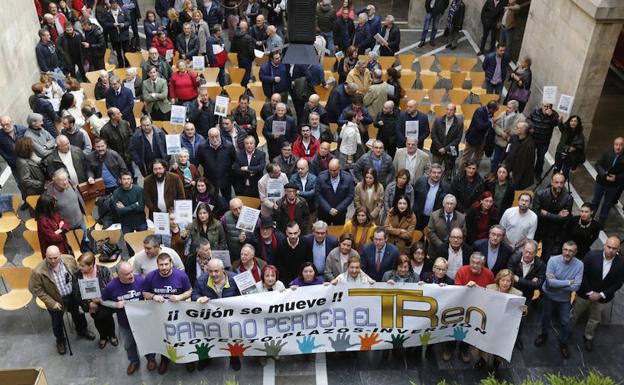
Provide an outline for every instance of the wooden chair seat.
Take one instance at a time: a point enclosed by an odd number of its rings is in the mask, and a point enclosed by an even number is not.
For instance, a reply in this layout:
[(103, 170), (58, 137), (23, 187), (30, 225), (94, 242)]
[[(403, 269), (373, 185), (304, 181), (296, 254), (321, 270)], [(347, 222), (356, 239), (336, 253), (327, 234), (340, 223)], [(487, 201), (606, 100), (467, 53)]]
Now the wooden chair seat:
[(230, 67), (226, 70), (229, 75), (233, 84), (236, 84), (241, 85), (242, 79), (244, 78), (245, 70), (244, 68), (234, 67)]
[[(407, 54), (403, 53), (398, 56), (402, 71), (412, 71), (413, 64), (416, 59), (416, 54)], [(419, 63), (420, 61), (420, 56), (419, 58)], [(421, 67), (422, 69), (422, 65), (421, 63)]]
[(44, 310), (47, 310), (47, 308), (42, 300), (38, 297), (36, 297), (36, 305), (40, 308)]
[(438, 81), (438, 79), (437, 75), (433, 74), (429, 74), (423, 73), (421, 72), (420, 76), (420, 80), (422, 84), (422, 89), (426, 91), (433, 89)]
[(231, 101), (238, 101), (239, 97), (243, 94), (244, 94), (246, 90), (247, 89), (239, 84), (231, 84), (223, 87), (224, 89), (228, 95)]
[(327, 231), (328, 229), (328, 234), (333, 236), (339, 239), (343, 232), (343, 226), (339, 225), (334, 225), (332, 226), (328, 226)]
[(437, 58), (441, 69), (439, 73), (440, 77), (444, 78), (445, 79), (450, 79), (451, 77), (451, 73), (452, 69), (457, 61), (457, 57), (455, 56), (438, 56)]
[(148, 230), (137, 232), (128, 233), (124, 234), (124, 239), (127, 245), (132, 248), (132, 249), (136, 254), (143, 249), (143, 242), (145, 238), (149, 235), (154, 234), (154, 229), (148, 229)]
[(9, 290), (7, 293), (0, 296), (0, 309), (11, 311), (18, 310), (28, 305), (32, 298), (32, 295), (28, 288), (29, 281), (32, 271), (30, 268), (22, 267), (7, 267), (5, 268), (0, 268), (0, 276), (5, 284), (9, 286)]
[(244, 206), (245, 206), (256, 209), (260, 208), (261, 200), (258, 198), (246, 196), (237, 196), (242, 202)]

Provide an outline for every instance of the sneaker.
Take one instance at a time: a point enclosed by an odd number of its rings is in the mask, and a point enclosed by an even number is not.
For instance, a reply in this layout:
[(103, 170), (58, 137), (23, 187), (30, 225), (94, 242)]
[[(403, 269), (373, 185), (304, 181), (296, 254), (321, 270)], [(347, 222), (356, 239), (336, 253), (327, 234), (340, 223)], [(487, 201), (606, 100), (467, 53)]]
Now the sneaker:
[(61, 355), (67, 354), (66, 353), (66, 347), (65, 343), (58, 343), (56, 344), (57, 352)]
[(546, 334), (539, 334), (535, 340), (534, 343), (535, 346), (538, 347), (542, 346), (547, 340), (548, 339), (548, 335)]

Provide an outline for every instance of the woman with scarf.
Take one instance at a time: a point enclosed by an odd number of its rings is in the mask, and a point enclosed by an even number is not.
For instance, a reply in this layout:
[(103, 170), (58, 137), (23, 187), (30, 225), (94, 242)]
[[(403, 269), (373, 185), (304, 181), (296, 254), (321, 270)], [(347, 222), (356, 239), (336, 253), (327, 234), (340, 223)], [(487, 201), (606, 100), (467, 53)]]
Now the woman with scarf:
[(189, 162), (189, 154), (188, 149), (182, 148), (178, 157), (177, 161), (173, 162), (171, 167), (171, 171), (177, 175), (182, 180), (185, 191), (185, 196), (191, 196), (197, 180), (200, 176), (200, 174), (195, 166)]
[(568, 181), (569, 175), (570, 170), (575, 170), (578, 165), (582, 164), (585, 160), (585, 142), (581, 118), (577, 115), (573, 115), (563, 124), (563, 116), (560, 114), (560, 122), (558, 126), (561, 133), (559, 144), (557, 145), (555, 159), (555, 168), (563, 173)]
[(200, 203), (203, 203), (214, 206), (212, 210), (215, 216), (219, 218), (227, 211), (224, 201), (212, 184), (206, 177), (200, 176), (196, 180), (190, 196), (192, 197), (193, 203), (193, 209), (195, 210)]
[(466, 221), (467, 235), (466, 240), (469, 245), (473, 244), (475, 241), (488, 238), (490, 227), (498, 223), (500, 218), (498, 210), (494, 204), (494, 200), (491, 192), (485, 190), (481, 195), (478, 201), (473, 203), (471, 207), (466, 212)]

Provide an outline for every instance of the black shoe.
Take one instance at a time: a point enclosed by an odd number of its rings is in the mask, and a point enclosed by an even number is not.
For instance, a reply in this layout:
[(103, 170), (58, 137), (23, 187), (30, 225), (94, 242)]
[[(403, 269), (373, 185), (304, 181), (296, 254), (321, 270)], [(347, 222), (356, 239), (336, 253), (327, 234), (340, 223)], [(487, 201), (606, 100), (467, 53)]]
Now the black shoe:
[(436, 46), (435, 42), (432, 40), (431, 39), (430, 44), (433, 48), (434, 47)]
[(418, 48), (422, 48), (426, 43), (423, 41), (421, 41), (417, 46)]
[(481, 51), (480, 50), (477, 54), (477, 56), (480, 56), (485, 54)]
[(22, 211), (28, 210), (29, 206), (27, 202), (25, 202), (20, 206), (19, 210)]
[(230, 367), (235, 371), (239, 371), (241, 368), (242, 367), (240, 358), (238, 357), (231, 357), (230, 360)]
[(560, 343), (560, 349), (561, 355), (562, 355), (564, 359), (568, 359), (570, 356), (570, 355), (567, 344)]
[(519, 350), (522, 351), (524, 346), (523, 347), (523, 343), (522, 340), (518, 337), (515, 343), (515, 347)]
[(195, 369), (195, 364), (193, 363), (186, 363), (185, 365), (187, 372), (192, 373)]
[(584, 346), (585, 350), (589, 351), (590, 353), (593, 349), (593, 341), (592, 339), (588, 339), (584, 336), (583, 338), (584, 342)]
[(167, 357), (162, 357), (161, 360), (160, 364), (158, 368), (158, 373), (162, 375), (163, 374), (167, 372), (168, 368), (169, 359), (165, 358)]
[(543, 345), (546, 340), (547, 342), (548, 336), (547, 334), (539, 334), (535, 340), (534, 343), (535, 346), (539, 347)]
[(454, 45), (450, 47), (451, 50), (455, 50), (457, 47), (457, 45)]
[(450, 43), (446, 45), (445, 48), (451, 48), (452, 46), (452, 44)]
[(61, 355), (65, 355), (66, 353), (66, 347), (65, 343), (58, 343), (56, 344), (57, 352)]
[(480, 370), (484, 368), (486, 363), (484, 359), (482, 357), (475, 363), (474, 367), (475, 369)]
[(201, 359), (203, 360), (199, 360), (196, 365), (197, 371), (201, 371), (209, 365), (210, 361), (210, 359)]
[(137, 363), (130, 363), (127, 368), (127, 375), (131, 375), (138, 370), (139, 366), (139, 364)]
[(87, 330), (81, 333), (78, 333), (79, 336), (88, 340), (95, 340), (95, 334)]

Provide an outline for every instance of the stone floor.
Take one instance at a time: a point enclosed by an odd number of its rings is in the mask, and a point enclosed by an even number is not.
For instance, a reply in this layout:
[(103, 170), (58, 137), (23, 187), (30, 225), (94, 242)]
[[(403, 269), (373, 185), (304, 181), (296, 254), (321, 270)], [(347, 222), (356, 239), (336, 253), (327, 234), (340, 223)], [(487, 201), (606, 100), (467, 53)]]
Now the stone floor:
[[(164, 377), (142, 368), (132, 377), (125, 376), (126, 363), (124, 348), (108, 346), (101, 352), (92, 341), (78, 340), (72, 331), (70, 338), (74, 355), (59, 356), (55, 350), (48, 315), (36, 306), (33, 300), (27, 308), (13, 312), (0, 311), (0, 345), (2, 349), (0, 368), (43, 367), (50, 384), (80, 385), (171, 384), (221, 384), (234, 378), (241, 384), (286, 385), (296, 383), (300, 385), (352, 385), (370, 385), (382, 383), (403, 384), (434, 384), (442, 380), (464, 384), (473, 384), (488, 375), (483, 371), (477, 371), (455, 358), (449, 364), (441, 360), (438, 347), (424, 357), (419, 349), (387, 356), (380, 352), (367, 352), (352, 354), (330, 354), (307, 358), (303, 356), (284, 357), (276, 363), (271, 361), (263, 368), (255, 358), (243, 358), (243, 369), (238, 372), (231, 371), (225, 359), (215, 359), (205, 371), (188, 374), (183, 366), (173, 365)], [(595, 352), (588, 353), (579, 345), (581, 330), (576, 330), (570, 359), (565, 360), (560, 356), (556, 342), (556, 331), (552, 330), (550, 342), (541, 348), (534, 347), (532, 342), (538, 332), (539, 309), (530, 309), (523, 337), (525, 347), (523, 351), (515, 351), (511, 362), (500, 369), (500, 377), (517, 384), (526, 377), (539, 378), (550, 373), (560, 373), (568, 375), (585, 375), (591, 370), (596, 370), (618, 381), (624, 380), (624, 363), (614, 357), (624, 356), (624, 300), (621, 290), (613, 302), (613, 306), (606, 309), (597, 337)], [(595, 132), (614, 132), (613, 127), (622, 132), (622, 122), (611, 117), (621, 110), (624, 81), (610, 74), (594, 127)], [(23, 226), (10, 234), (4, 253), (17, 265), (30, 251), (21, 234)], [(593, 180), (583, 167), (573, 174), (573, 186), (582, 201), (591, 198)], [(588, 160), (593, 161), (612, 139), (610, 135), (593, 135), (589, 142)], [(613, 209), (607, 225), (607, 233), (624, 234), (624, 220)], [(386, 1), (380, 8), (389, 7), (398, 19), (403, 14), (406, 19), (407, 0)], [(470, 41), (464, 38), (453, 55), (474, 55), (475, 51)], [(420, 31), (404, 31), (402, 47), (410, 46), (419, 40)], [(18, 190), (12, 177), (3, 188), (2, 193), (14, 193)], [(406, 50), (420, 55), (436, 48), (426, 46), (421, 49), (411, 47)], [(438, 40), (438, 48), (447, 43), (443, 37)], [(367, 3), (361, 0), (355, 0), (356, 6)], [(486, 170), (487, 164), (483, 164), (481, 171)], [(598, 240), (595, 247), (601, 247)]]

